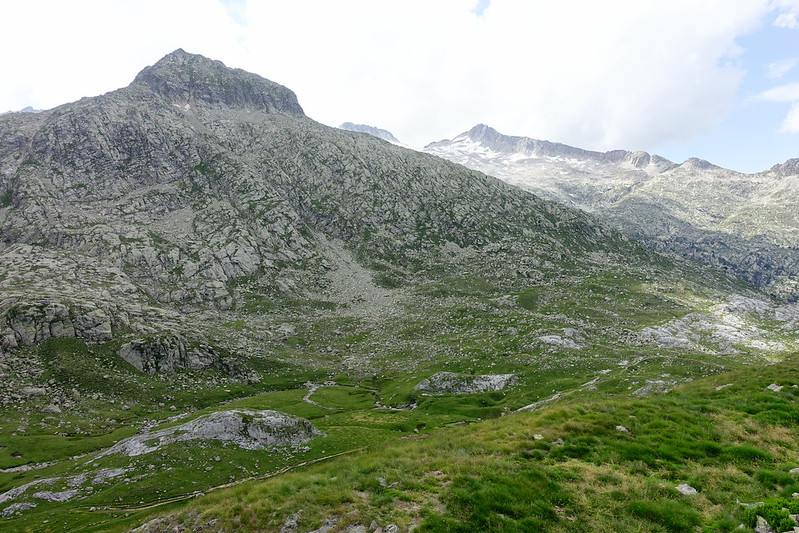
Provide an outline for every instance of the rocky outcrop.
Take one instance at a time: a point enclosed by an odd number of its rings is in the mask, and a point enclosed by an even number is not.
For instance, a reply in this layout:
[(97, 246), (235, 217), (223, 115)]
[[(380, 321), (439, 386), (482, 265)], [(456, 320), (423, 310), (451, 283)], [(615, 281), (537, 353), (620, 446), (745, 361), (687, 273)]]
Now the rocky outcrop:
[(0, 302), (0, 343), (5, 348), (15, 348), (21, 345), (34, 345), (50, 338), (79, 338), (91, 343), (109, 341), (113, 336), (113, 317), (108, 311), (88, 302), (80, 304), (69, 305), (43, 300), (35, 303), (20, 303)]
[(248, 450), (287, 446), (299, 446), (323, 434), (307, 420), (276, 411), (266, 410), (262, 411), (230, 410), (205, 415), (181, 425), (124, 439), (100, 454), (98, 458), (115, 454), (123, 454), (130, 457), (151, 453), (168, 444), (199, 440), (213, 440), (235, 445)]
[[(799, 305), (795, 304), (774, 306), (763, 300), (748, 297), (736, 296), (729, 303), (715, 305), (707, 312), (694, 312), (659, 325), (645, 328), (639, 332), (639, 337), (645, 341), (663, 347), (705, 348), (733, 355), (744, 349), (768, 352), (786, 352), (796, 349), (795, 345), (785, 343), (792, 338), (799, 318)], [(771, 320), (775, 327), (768, 330), (761, 328), (763, 319)], [(782, 330), (782, 340), (775, 340), (775, 335)]]
[(512, 374), (486, 375), (475, 375), (447, 372), (438, 372), (416, 385), (413, 389), (418, 391), (439, 394), (443, 393), (466, 394), (501, 391), (515, 384), (518, 379)]
[(157, 372), (172, 373), (178, 370), (201, 370), (210, 366), (219, 361), (220, 357), (210, 346), (205, 346), (190, 342), (185, 338), (174, 335), (165, 335), (150, 339), (138, 339), (122, 345), (117, 354), (135, 368), (140, 371), (152, 374)]

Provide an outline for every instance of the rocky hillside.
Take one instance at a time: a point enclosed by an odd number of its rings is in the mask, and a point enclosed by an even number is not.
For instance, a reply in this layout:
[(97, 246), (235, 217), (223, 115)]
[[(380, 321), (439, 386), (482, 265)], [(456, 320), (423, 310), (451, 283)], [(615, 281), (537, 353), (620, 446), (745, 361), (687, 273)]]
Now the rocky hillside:
[(503, 135), (487, 126), (480, 125), (452, 139), (429, 144), (425, 150), (479, 170), (546, 197), (596, 214), (622, 231), (659, 249), (703, 260), (716, 265), (783, 298), (796, 299), (799, 294), (799, 232), (799, 220), (796, 213), (798, 169), (795, 159), (758, 174), (748, 175), (721, 168), (694, 157), (678, 165), (656, 155), (618, 150), (604, 153), (593, 152), (556, 143)]
[[(434, 157), (390, 145), (373, 138), (323, 126), (307, 118), (292, 91), (253, 74), (225, 67), (222, 63), (178, 50), (142, 71), (128, 87), (37, 114), (9, 114), (0, 119), (0, 253), (4, 270), (0, 274), (0, 335), (4, 349), (39, 342), (50, 337), (77, 337), (93, 343), (123, 336), (133, 343), (119, 352), (139, 368), (155, 368), (152, 358), (167, 357), (166, 367), (203, 367), (216, 359), (207, 349), (190, 348), (183, 340), (151, 341), (143, 337), (194, 330), (186, 311), (239, 309), (253, 292), (275, 298), (337, 291), (328, 273), (339, 268), (344, 252), (390, 285), (426, 269), (444, 254), (502, 244), (511, 255), (538, 256), (537, 262), (560, 262), (598, 248), (627, 246), (619, 236), (595, 224), (589, 216), (521, 192), (497, 180)], [(515, 263), (496, 260), (498, 271), (515, 270)]]

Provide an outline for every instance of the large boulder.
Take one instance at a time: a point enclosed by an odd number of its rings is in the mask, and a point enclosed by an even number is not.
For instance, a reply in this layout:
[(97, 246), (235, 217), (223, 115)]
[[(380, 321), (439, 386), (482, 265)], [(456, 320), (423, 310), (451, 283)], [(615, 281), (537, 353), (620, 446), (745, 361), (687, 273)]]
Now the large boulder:
[(301, 445), (322, 434), (309, 420), (270, 410), (255, 411), (247, 410), (229, 410), (204, 415), (181, 425), (135, 436), (120, 441), (104, 452), (99, 457), (120, 453), (131, 457), (151, 453), (165, 445), (173, 443), (200, 440), (214, 440), (236, 445), (247, 450), (257, 450), (266, 448)]
[(513, 374), (483, 375), (476, 375), (448, 372), (438, 372), (416, 385), (415, 390), (432, 393), (450, 393), (459, 394), (478, 393), (500, 391), (516, 383), (517, 379)]

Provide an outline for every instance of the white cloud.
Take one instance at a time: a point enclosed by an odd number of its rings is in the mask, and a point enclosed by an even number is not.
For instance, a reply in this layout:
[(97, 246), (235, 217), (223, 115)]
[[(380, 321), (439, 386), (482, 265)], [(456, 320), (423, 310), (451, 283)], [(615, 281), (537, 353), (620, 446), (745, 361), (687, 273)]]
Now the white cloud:
[(91, 96), (127, 85), (141, 68), (156, 61), (161, 56), (181, 46), (203, 53), (227, 56), (236, 48), (236, 28), (229, 20), (223, 6), (215, 0), (142, 0), (135, 2), (111, 2), (100, 0), (77, 0), (72, 2), (29, 0), (25, 2), (9, 2), (3, 5), (4, 28), (0, 35), (0, 69), (4, 74), (0, 84), (0, 111), (31, 105), (40, 108), (48, 108), (86, 96)]
[(769, 63), (766, 68), (766, 76), (772, 79), (778, 79), (783, 77), (799, 63), (799, 58), (790, 58)]
[(799, 27), (799, 22), (797, 22), (797, 14), (793, 12), (789, 12), (787, 13), (780, 13), (775, 20), (774, 25), (778, 27), (793, 29)]
[(791, 107), (789, 112), (781, 125), (780, 129), (778, 131), (782, 133), (799, 133), (799, 102), (794, 102)]
[(504, 132), (546, 138), (590, 148), (642, 148), (666, 141), (686, 139), (711, 129), (726, 114), (744, 72), (736, 65), (736, 38), (752, 30), (774, 6), (765, 0), (676, 0), (669, 2), (558, 0), (492, 0), (479, 17), (473, 12), (476, 0), (412, 0), (375, 2), (371, 0), (236, 0), (231, 10), (218, 0), (145, 0), (130, 2), (29, 0), (4, 9), (5, 28), (0, 37), (1, 56), (0, 110), (50, 106), (128, 84), (138, 70), (179, 46), (261, 74), (294, 89), (309, 116), (333, 126), (347, 120), (388, 128), (403, 141), (418, 145), (462, 132), (481, 121)]
[(793, 83), (776, 87), (768, 90), (762, 93), (761, 98), (768, 101), (784, 103), (787, 102), (791, 102), (799, 100), (799, 83)]
[(771, 8), (779, 13), (778, 14), (773, 23), (774, 26), (790, 29), (794, 29), (799, 27), (799, 21), (797, 21), (797, 14), (799, 14), (799, 0), (772, 0), (771, 4)]

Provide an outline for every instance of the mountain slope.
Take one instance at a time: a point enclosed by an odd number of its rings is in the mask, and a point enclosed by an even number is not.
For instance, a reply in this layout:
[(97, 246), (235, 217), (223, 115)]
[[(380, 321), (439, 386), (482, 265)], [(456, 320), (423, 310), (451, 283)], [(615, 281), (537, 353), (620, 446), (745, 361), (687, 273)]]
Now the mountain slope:
[(426, 151), (466, 165), (547, 197), (594, 213), (626, 233), (660, 249), (685, 255), (714, 264), (783, 298), (795, 299), (797, 295), (799, 224), (795, 211), (797, 170), (793, 161), (758, 174), (748, 175), (720, 168), (705, 161), (693, 158), (677, 165), (657, 156), (639, 152), (617, 151), (598, 153), (549, 142), (503, 135), (486, 126), (480, 125), (454, 139), (430, 144)]
[(761, 514), (779, 531), (792, 530), (796, 522), (788, 516), (798, 508), (792, 494), (799, 490), (797, 467), (796, 389), (788, 377), (798, 370), (796, 359), (778, 365), (726, 374), (683, 386), (661, 397), (630, 401), (577, 402), (536, 413), (515, 413), (493, 420), (416, 436), (379, 449), (372, 448), (303, 468), (275, 479), (262, 480), (234, 489), (225, 489), (149, 520), (134, 532), (154, 532), (183, 527), (213, 531), (352, 531), (376, 522), (383, 530), (418, 531), (605, 531), (609, 532), (722, 531), (751, 531)]

